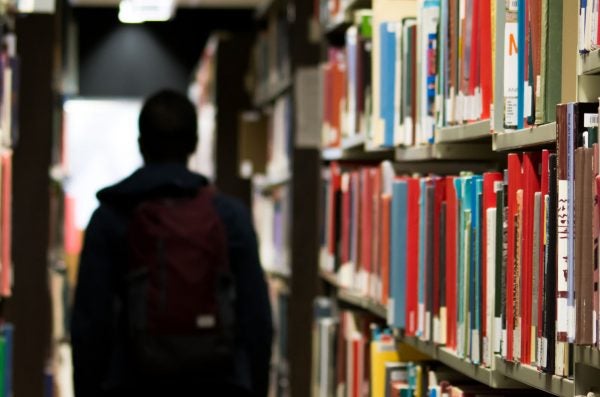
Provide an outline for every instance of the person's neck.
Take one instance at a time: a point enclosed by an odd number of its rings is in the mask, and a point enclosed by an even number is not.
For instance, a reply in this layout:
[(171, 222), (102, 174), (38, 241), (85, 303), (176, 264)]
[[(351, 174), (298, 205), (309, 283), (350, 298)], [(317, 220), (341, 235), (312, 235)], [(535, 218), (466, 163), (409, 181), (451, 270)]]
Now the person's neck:
[(163, 161), (146, 161), (144, 162), (144, 166), (148, 167), (148, 166), (152, 167), (159, 166), (182, 166), (187, 168), (187, 161), (175, 160), (167, 160)]

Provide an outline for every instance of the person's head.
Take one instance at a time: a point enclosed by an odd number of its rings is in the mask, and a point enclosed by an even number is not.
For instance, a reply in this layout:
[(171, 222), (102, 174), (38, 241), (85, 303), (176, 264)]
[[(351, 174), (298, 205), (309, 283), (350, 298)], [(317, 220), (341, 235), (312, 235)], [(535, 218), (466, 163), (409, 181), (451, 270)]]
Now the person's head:
[(161, 90), (147, 99), (144, 104), (139, 117), (139, 147), (145, 163), (160, 163), (171, 162), (186, 163), (190, 155), (195, 151), (198, 139), (197, 134), (197, 117), (194, 105), (183, 95), (171, 90)]

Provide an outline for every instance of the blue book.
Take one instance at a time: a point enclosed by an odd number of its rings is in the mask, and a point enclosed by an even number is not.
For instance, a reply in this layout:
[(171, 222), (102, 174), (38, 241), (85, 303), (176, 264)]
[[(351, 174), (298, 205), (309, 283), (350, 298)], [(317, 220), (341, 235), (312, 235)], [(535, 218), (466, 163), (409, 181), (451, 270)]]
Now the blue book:
[(525, 41), (526, 31), (526, 4), (525, 0), (518, 0), (518, 12), (517, 16), (518, 28), (518, 77), (518, 97), (517, 102), (518, 106), (517, 115), (518, 118), (517, 123), (517, 129), (521, 129), (524, 127), (525, 89), (525, 58), (526, 50), (525, 52), (526, 45)]
[(473, 184), (471, 203), (472, 201), (472, 221), (471, 228), (472, 232), (471, 239), (471, 262), (470, 293), (470, 316), (471, 344), (470, 348), (471, 354), (471, 359), (475, 364), (479, 364), (481, 355), (480, 348), (480, 340), (478, 332), (481, 328), (480, 322), (481, 316), (481, 302), (480, 298), (481, 284), (481, 263), (482, 259), (480, 255), (481, 239), (481, 227), (480, 222), (482, 214), (481, 212), (483, 188), (483, 179), (480, 175), (473, 177)]
[(391, 297), (393, 301), (392, 314), (393, 321), (391, 325), (395, 328), (405, 329), (406, 311), (406, 272), (407, 250), (407, 206), (408, 184), (404, 179), (399, 181), (395, 181), (393, 186), (391, 232), (391, 257), (390, 284)]
[(458, 232), (457, 236), (458, 250), (458, 254), (456, 272), (456, 278), (458, 286), (457, 291), (456, 313), (457, 327), (457, 354), (462, 357), (462, 348), (464, 344), (464, 339), (462, 335), (460, 324), (464, 324), (464, 316), (462, 306), (464, 299), (464, 289), (465, 291), (463, 272), (465, 257), (466, 257), (464, 248), (465, 244), (465, 225), (464, 196), (465, 185), (467, 177), (463, 176), (455, 179), (455, 186), (457, 198), (458, 214)]
[(396, 77), (397, 37), (396, 33), (399, 23), (395, 22), (385, 22), (380, 25), (380, 36), (381, 40), (380, 57), (380, 116), (384, 123), (384, 141), (383, 145), (387, 147), (393, 147), (395, 141), (394, 137), (395, 125), (395, 97)]
[(462, 232), (464, 233), (464, 249), (465, 253), (464, 262), (461, 266), (461, 276), (463, 287), (463, 292), (462, 302), (460, 302), (461, 312), (461, 317), (459, 320), (460, 333), (462, 338), (462, 357), (470, 357), (470, 325), (471, 321), (470, 314), (471, 280), (471, 265), (473, 257), (472, 253), (473, 245), (472, 237), (474, 216), (473, 209), (474, 204), (473, 200), (474, 180), (473, 176), (466, 177), (462, 193), (463, 197), (462, 201), (464, 216), (464, 228)]

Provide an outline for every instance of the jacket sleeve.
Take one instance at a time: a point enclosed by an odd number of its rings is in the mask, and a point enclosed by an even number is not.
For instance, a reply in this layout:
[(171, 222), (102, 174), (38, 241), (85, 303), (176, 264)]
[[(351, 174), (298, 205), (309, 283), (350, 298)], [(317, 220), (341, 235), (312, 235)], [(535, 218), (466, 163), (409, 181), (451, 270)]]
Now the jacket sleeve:
[(266, 397), (268, 390), (273, 331), (271, 309), (267, 284), (265, 280), (259, 256), (256, 236), (250, 216), (246, 208), (239, 203), (235, 216), (232, 220), (236, 226), (232, 228), (235, 235), (229, 235), (232, 268), (236, 280), (237, 290), (237, 306), (238, 320), (244, 344), (249, 357), (253, 390), (255, 397)]
[(110, 241), (111, 232), (110, 223), (110, 215), (107, 210), (100, 207), (93, 215), (87, 228), (83, 250), (81, 254), (71, 325), (71, 334), (73, 361), (75, 396), (80, 397), (96, 396), (101, 394), (102, 385), (108, 369), (111, 351), (111, 339), (113, 327), (113, 319), (114, 285), (112, 268), (114, 255), (114, 248)]

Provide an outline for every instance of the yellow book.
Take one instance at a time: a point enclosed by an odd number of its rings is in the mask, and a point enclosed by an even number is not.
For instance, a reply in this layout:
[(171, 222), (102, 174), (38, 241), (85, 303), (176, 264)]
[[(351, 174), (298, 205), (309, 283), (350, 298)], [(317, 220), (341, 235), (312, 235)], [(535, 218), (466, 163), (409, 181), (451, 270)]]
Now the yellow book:
[(371, 358), (371, 374), (372, 392), (371, 397), (385, 397), (385, 366), (386, 362), (399, 362), (400, 360), (396, 344), (394, 340), (387, 341), (372, 341), (370, 346)]
[(407, 345), (403, 344), (398, 344), (391, 338), (388, 339), (371, 341), (370, 345), (371, 363), (371, 388), (372, 392), (371, 397), (385, 397), (386, 383), (386, 371), (385, 367), (387, 362), (398, 362), (421, 361), (429, 358)]

